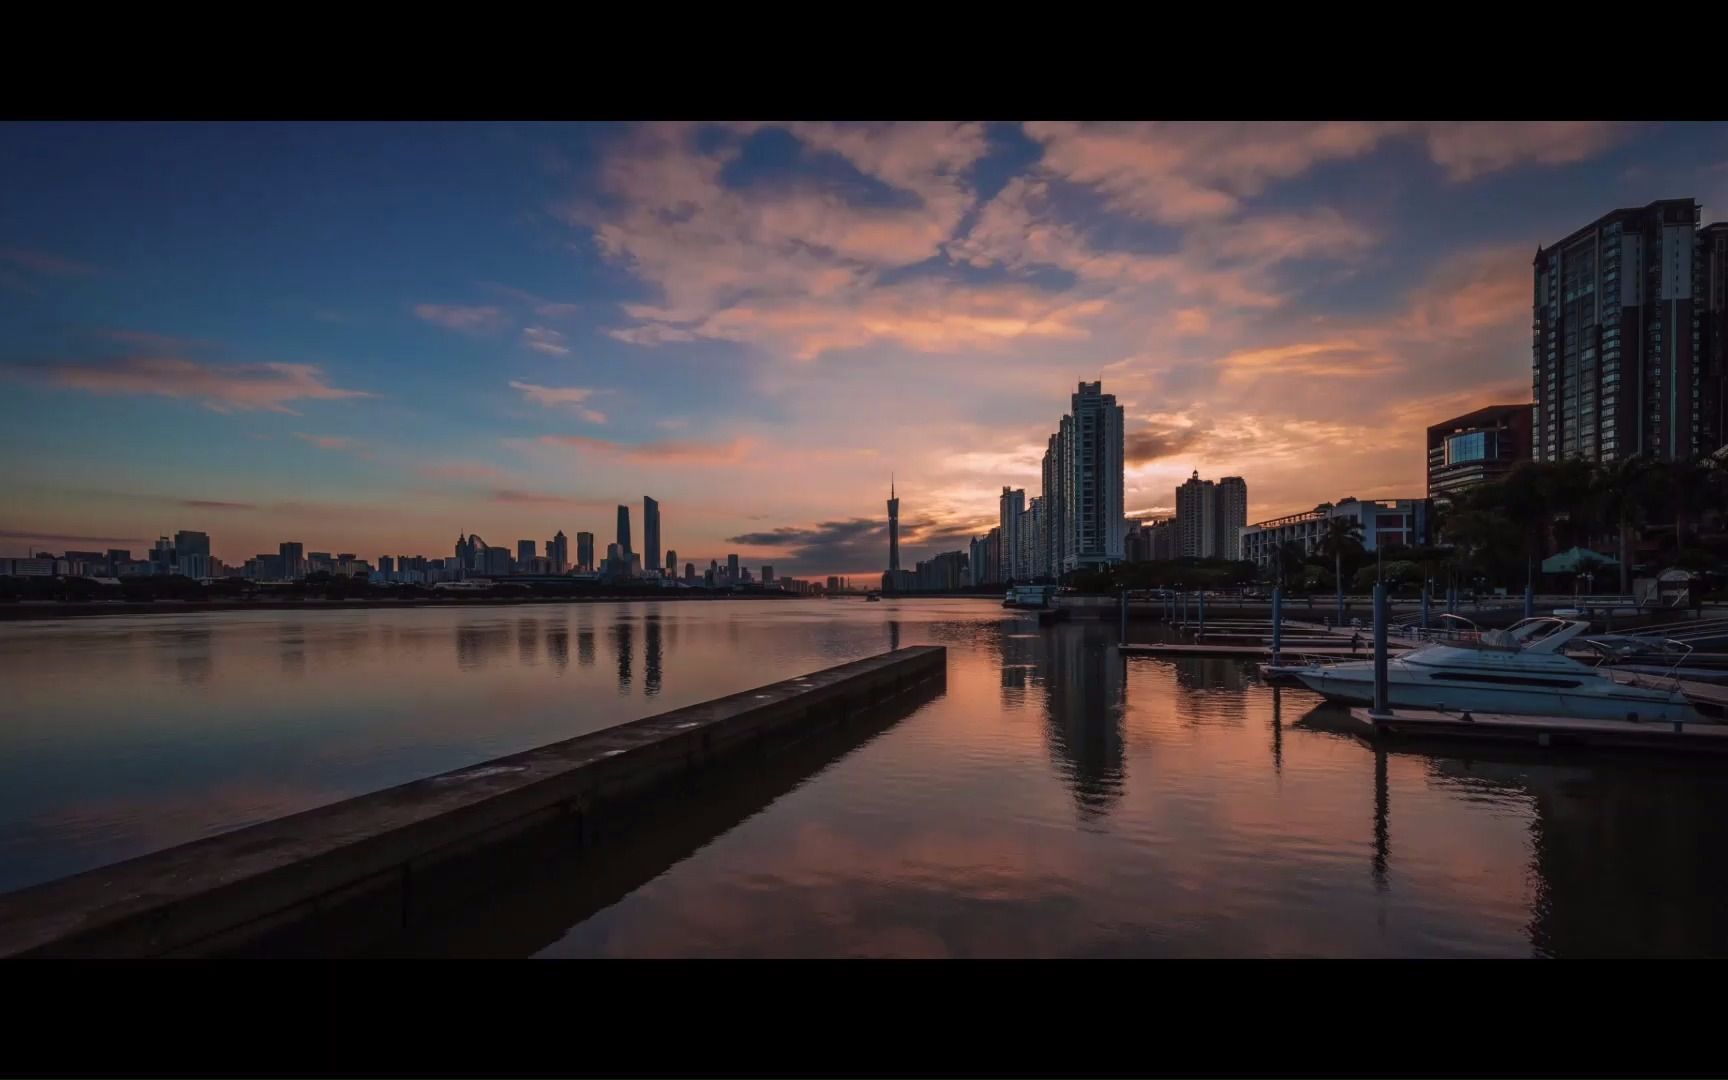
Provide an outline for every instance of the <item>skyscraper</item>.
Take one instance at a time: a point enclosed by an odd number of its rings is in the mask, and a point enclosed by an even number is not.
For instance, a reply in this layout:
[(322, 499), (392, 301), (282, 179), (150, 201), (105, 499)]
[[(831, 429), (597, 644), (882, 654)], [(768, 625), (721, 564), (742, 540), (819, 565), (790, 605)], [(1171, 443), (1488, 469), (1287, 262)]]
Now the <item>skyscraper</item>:
[(305, 568), (304, 545), (298, 542), (282, 542), (279, 546), (279, 556), (281, 564), (281, 573), (284, 578), (291, 580), (304, 576)]
[(553, 538), (546, 543), (546, 553), (551, 565), (553, 574), (566, 574), (569, 570), (568, 540), (565, 534), (560, 529)]
[(1247, 490), (1245, 480), (1240, 477), (1223, 477), (1217, 483), (1214, 496), (1216, 517), (1214, 529), (1214, 547), (1215, 557), (1236, 561), (1241, 559), (1240, 533), (1246, 525)]
[(665, 575), (669, 578), (675, 578), (677, 575), (677, 554), (675, 550), (668, 549), (666, 553), (665, 562)]
[(643, 553), (643, 567), (655, 569), (661, 568), (660, 524), (659, 503), (651, 497), (643, 496), (644, 516), (643, 526), (645, 549)]
[(1003, 582), (1022, 581), (1025, 576), (1020, 567), (1021, 546), (1019, 540), (1019, 530), (1020, 518), (1025, 509), (1025, 493), (1023, 489), (1013, 489), (1004, 485), (999, 500), (999, 526), (1001, 533), (1001, 572)]
[(174, 539), (174, 546), (177, 556), (200, 555), (206, 558), (210, 557), (210, 542), (207, 532), (182, 530), (177, 532)]
[(525, 568), (530, 565), (536, 554), (536, 546), (533, 540), (519, 540), (517, 543), (516, 562), (519, 567)]
[(899, 557), (898, 516), (899, 504), (894, 488), (893, 479), (891, 473), (891, 494), (887, 502), (889, 542), (889, 555), (888, 570), (897, 571), (900, 567)]
[(727, 571), (726, 569), (727, 580), (729, 584), (736, 584), (740, 581), (739, 564), (739, 556), (736, 554), (729, 554), (727, 561)]
[(1716, 222), (1699, 231), (1697, 239), (1697, 297), (1700, 339), (1698, 361), (1701, 372), (1701, 450), (1712, 452), (1728, 443), (1728, 222)]
[[(1064, 492), (1065, 475), (1063, 463), (1064, 435), (1070, 422), (1066, 415), (1059, 425), (1059, 431), (1050, 436), (1042, 462), (1042, 487), (1041, 504), (1042, 526), (1044, 532), (1042, 562), (1045, 574), (1059, 579), (1063, 569), (1067, 546)], [(973, 563), (975, 579), (978, 571), (975, 557)]]
[(1191, 477), (1176, 489), (1176, 518), (1179, 537), (1178, 556), (1183, 557), (1211, 558), (1216, 546), (1216, 532), (1217, 522), (1215, 485), (1209, 480), (1201, 480), (1196, 469)]
[(763, 565), (761, 573), (761, 580), (764, 585), (772, 584), (774, 581), (774, 568), (770, 565)]
[(617, 512), (616, 541), (622, 554), (632, 553), (630, 530), (629, 509), (627, 505), (618, 505)]
[(1716, 449), (1704, 440), (1705, 403), (1719, 395), (1698, 362), (1701, 260), (1698, 204), (1688, 198), (1656, 201), (1642, 208), (1616, 209), (1551, 246), (1538, 248), (1534, 259), (1532, 389), (1535, 406), (1532, 457), (1548, 462), (1574, 457), (1606, 462), (1641, 454), (1669, 461)]
[(1064, 569), (1118, 562), (1123, 558), (1124, 421), (1122, 408), (1112, 395), (1102, 393), (1101, 382), (1081, 383), (1071, 399), (1071, 463), (1068, 497), (1071, 515), (1066, 525), (1071, 535), (1071, 548)]
[(579, 531), (577, 535), (577, 566), (580, 571), (587, 573), (593, 572), (595, 568), (595, 541), (594, 534), (590, 532)]

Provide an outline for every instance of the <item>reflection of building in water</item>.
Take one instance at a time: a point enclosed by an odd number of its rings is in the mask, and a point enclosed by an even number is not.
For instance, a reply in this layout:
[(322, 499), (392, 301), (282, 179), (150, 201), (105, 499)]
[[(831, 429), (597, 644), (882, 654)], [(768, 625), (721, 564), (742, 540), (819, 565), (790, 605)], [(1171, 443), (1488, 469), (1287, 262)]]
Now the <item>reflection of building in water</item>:
[(545, 645), (546, 653), (551, 663), (557, 671), (562, 672), (567, 668), (569, 661), (569, 632), (567, 620), (548, 621)]
[(1244, 661), (1228, 659), (1200, 659), (1184, 658), (1177, 661), (1174, 665), (1177, 684), (1184, 689), (1197, 690), (1226, 690), (1240, 693), (1256, 683), (1250, 678), (1248, 665)]
[(1042, 637), (1044, 660), (1042, 674), (1046, 693), (1047, 725), (1052, 751), (1073, 791), (1082, 818), (1102, 817), (1122, 794), (1125, 778), (1125, 746), (1122, 728), (1126, 694), (1122, 659), (1112, 647), (1114, 628), (1101, 625), (1058, 625)]
[(458, 668), (465, 670), (481, 670), (508, 651), (510, 642), (509, 628), (501, 621), (483, 622), (464, 622), (456, 624), (455, 633)]
[(280, 671), (284, 677), (303, 678), (306, 672), (305, 631), (303, 623), (291, 621), (282, 624), (277, 631), (277, 642), (279, 647)]
[(1721, 898), (1728, 893), (1728, 865), (1720, 856), (1728, 847), (1728, 786), (1716, 775), (1678, 765), (1607, 758), (1570, 765), (1539, 761), (1520, 762), (1509, 756), (1496, 761), (1434, 759), (1430, 770), (1441, 783), (1521, 792), (1532, 798), (1532, 868), (1536, 889), (1528, 932), (1535, 952), (1551, 956), (1718, 956), (1728, 953), (1728, 922), (1721, 918)]
[(577, 652), (579, 665), (583, 667), (590, 667), (594, 665), (596, 658), (595, 633), (591, 628), (583, 627), (577, 631)]
[(901, 628), (899, 619), (890, 619), (887, 623), (890, 650), (898, 650), (901, 646)]
[(663, 650), (662, 647), (662, 627), (659, 615), (650, 615), (645, 618), (644, 626), (645, 644), (645, 678), (644, 691), (646, 696), (653, 697), (661, 691)]
[(621, 695), (627, 693), (631, 683), (633, 661), (631, 623), (621, 619), (614, 623), (611, 632), (614, 654), (617, 662), (618, 682), (618, 690)]
[[(162, 630), (155, 637), (171, 656), (177, 680), (181, 685), (194, 685), (208, 682), (213, 670), (213, 631), (205, 625)], [(301, 652), (300, 672), (304, 671), (304, 656)]]
[(538, 620), (524, 617), (517, 621), (516, 633), (519, 665), (525, 667), (534, 666), (537, 662), (540, 636)]

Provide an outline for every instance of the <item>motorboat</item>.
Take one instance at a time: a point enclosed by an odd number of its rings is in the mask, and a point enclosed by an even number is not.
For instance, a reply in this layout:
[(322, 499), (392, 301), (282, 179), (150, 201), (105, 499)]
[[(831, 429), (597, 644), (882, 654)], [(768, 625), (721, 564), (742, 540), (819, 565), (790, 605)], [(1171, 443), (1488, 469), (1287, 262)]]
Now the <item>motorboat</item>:
[(877, 602), (881, 600), (881, 595), (879, 591), (872, 590), (865, 593), (865, 600), (868, 601)]
[[(1460, 617), (1448, 616), (1470, 629), (1441, 632), (1441, 637), (1398, 657), (1387, 659), (1387, 698), (1391, 707), (1623, 720), (1682, 722), (1701, 720), (1675, 679), (1615, 670), (1611, 665), (1590, 665), (1565, 654), (1566, 646), (1588, 630), (1588, 622), (1543, 616), (1525, 619), (1506, 629), (1479, 630)], [(1332, 662), (1316, 661), (1289, 672), (1304, 685), (1332, 700), (1361, 706), (1374, 703), (1374, 664), (1373, 660)]]
[(1056, 591), (1055, 586), (1047, 585), (1015, 586), (1008, 590), (1003, 601), (1003, 607), (1008, 608), (1042, 610), (1050, 607)]

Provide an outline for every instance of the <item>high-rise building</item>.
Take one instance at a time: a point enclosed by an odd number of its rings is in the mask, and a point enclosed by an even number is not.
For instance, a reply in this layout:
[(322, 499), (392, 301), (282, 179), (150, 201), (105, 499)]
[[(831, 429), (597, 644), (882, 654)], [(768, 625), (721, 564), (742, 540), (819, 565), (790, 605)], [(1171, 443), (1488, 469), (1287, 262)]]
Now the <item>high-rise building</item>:
[(1020, 519), (1025, 509), (1025, 490), (1003, 486), (999, 500), (999, 528), (1001, 532), (1002, 561), (1002, 579), (1005, 583), (1023, 580), (1026, 576), (1019, 565), (1019, 560), (1022, 554), (1019, 533)]
[(677, 575), (677, 554), (675, 550), (669, 549), (666, 552), (664, 569), (665, 575), (669, 578), (675, 578)]
[(726, 577), (729, 584), (736, 584), (740, 582), (739, 557), (737, 554), (729, 554), (727, 560)]
[(577, 566), (580, 572), (591, 573), (595, 571), (595, 538), (592, 532), (579, 531), (576, 537), (577, 543)]
[(528, 566), (536, 556), (536, 543), (531, 540), (518, 540), (516, 547), (516, 557), (515, 562), (522, 567)]
[(1427, 497), (1445, 504), (1458, 492), (1502, 479), (1517, 462), (1531, 457), (1532, 405), (1526, 404), (1489, 406), (1430, 426), (1427, 430)]
[(1112, 395), (1102, 393), (1101, 382), (1081, 383), (1071, 399), (1071, 410), (1066, 424), (1068, 448), (1063, 452), (1068, 459), (1063, 495), (1067, 503), (1063, 524), (1069, 535), (1068, 550), (1064, 557), (1064, 571), (1121, 561), (1123, 555), (1124, 425), (1123, 410)]
[(198, 555), (208, 558), (211, 554), (209, 536), (206, 532), (182, 530), (177, 532), (174, 539), (174, 546), (177, 556)]
[(660, 525), (659, 503), (651, 497), (643, 496), (643, 528), (645, 548), (643, 555), (643, 567), (657, 569), (661, 566)]
[(631, 543), (629, 509), (627, 505), (618, 505), (617, 510), (616, 541), (622, 554), (629, 554), (632, 550)]
[(392, 556), (384, 555), (378, 556), (378, 573), (385, 580), (391, 580), (396, 571), (395, 561)]
[(280, 574), (285, 579), (292, 580), (305, 576), (306, 564), (303, 544), (298, 542), (281, 542), (279, 546)]
[(568, 539), (560, 529), (552, 539), (546, 542), (546, 555), (551, 565), (551, 572), (555, 574), (565, 574), (570, 570), (568, 547)]
[(770, 565), (763, 565), (761, 573), (761, 580), (764, 585), (768, 585), (774, 583), (774, 568)]
[(1178, 557), (1210, 558), (1216, 547), (1216, 532), (1217, 522), (1215, 485), (1212, 481), (1199, 479), (1197, 469), (1191, 477), (1176, 489), (1176, 519), (1179, 538)]
[[(1067, 553), (1066, 508), (1064, 488), (1066, 474), (1063, 455), (1067, 445), (1065, 432), (1071, 427), (1071, 418), (1064, 416), (1058, 431), (1050, 436), (1042, 462), (1042, 508), (1044, 536), (1044, 549), (1042, 560), (1047, 575), (1060, 578)], [(977, 569), (975, 563), (973, 569), (975, 580)]]
[(1700, 405), (1701, 418), (1700, 451), (1713, 452), (1728, 444), (1728, 222), (1716, 222), (1700, 230), (1697, 237), (1697, 293), (1699, 341), (1698, 364), (1701, 372)]
[(696, 577), (695, 566), (693, 562), (687, 562), (685, 566), (684, 577), (687, 582), (694, 582)]
[(895, 493), (893, 481), (891, 474), (891, 493), (887, 504), (888, 516), (889, 560), (888, 567), (890, 571), (898, 571), (900, 567), (899, 558), (899, 535), (898, 520), (899, 502)]
[(1216, 519), (1214, 527), (1214, 557), (1235, 561), (1241, 559), (1240, 535), (1247, 522), (1247, 490), (1244, 478), (1227, 476), (1218, 480), (1214, 493)]
[(1670, 461), (1717, 448), (1706, 444), (1705, 402), (1719, 399), (1720, 387), (1710, 385), (1699, 359), (1701, 265), (1698, 203), (1688, 198), (1659, 200), (1644, 207), (1614, 210), (1549, 247), (1538, 247), (1533, 263), (1532, 395), (1534, 399), (1532, 457), (1546, 463), (1572, 457), (1609, 462), (1639, 454)]

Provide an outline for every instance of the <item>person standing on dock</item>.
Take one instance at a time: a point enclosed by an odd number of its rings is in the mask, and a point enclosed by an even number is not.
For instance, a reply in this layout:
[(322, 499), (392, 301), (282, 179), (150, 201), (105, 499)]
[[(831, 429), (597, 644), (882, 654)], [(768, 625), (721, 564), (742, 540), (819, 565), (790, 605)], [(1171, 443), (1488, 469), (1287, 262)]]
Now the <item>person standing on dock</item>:
[(1362, 635), (1359, 628), (1353, 631), (1351, 642), (1352, 655), (1357, 655), (1362, 642)]

